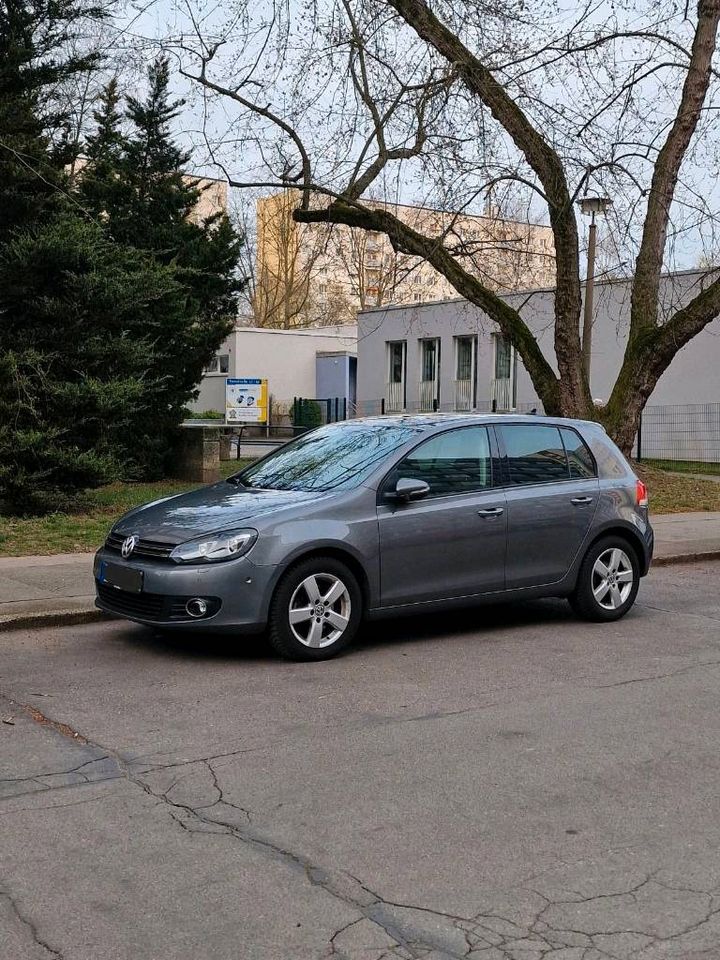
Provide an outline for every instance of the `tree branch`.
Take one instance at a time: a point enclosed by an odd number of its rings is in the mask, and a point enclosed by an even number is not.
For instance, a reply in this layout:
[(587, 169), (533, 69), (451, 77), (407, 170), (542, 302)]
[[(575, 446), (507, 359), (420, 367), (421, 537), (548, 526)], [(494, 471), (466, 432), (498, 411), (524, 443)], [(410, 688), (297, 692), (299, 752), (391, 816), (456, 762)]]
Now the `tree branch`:
[(679, 106), (665, 141), (658, 154), (652, 178), (641, 242), (637, 259), (631, 299), (630, 346), (642, 331), (657, 326), (659, 286), (671, 207), (681, 166), (698, 122), (710, 82), (712, 62), (720, 16), (720, 0), (698, 0), (698, 20)]
[(582, 368), (579, 329), (581, 299), (577, 224), (563, 165), (558, 155), (548, 142), (535, 128), (522, 110), (485, 66), (432, 12), (422, 0), (386, 0), (416, 33), (453, 65), (470, 91), (478, 96), (510, 136), (540, 180), (547, 198), (551, 226), (553, 230), (556, 251), (555, 342), (562, 392), (569, 397), (581, 398), (588, 407), (592, 404), (588, 383)]
[(210, 80), (207, 75), (207, 66), (215, 51), (200, 57), (201, 63), (200, 73), (195, 75), (180, 67), (181, 75), (200, 84), (209, 90), (233, 100), (252, 112), (269, 120), (278, 127), (293, 141), (301, 159), (301, 175), (304, 187), (303, 194), (303, 203), (309, 202), (309, 187), (311, 179), (311, 163), (309, 155), (298, 133), (292, 126), (271, 110), (269, 106), (264, 107), (248, 99), (241, 94), (239, 88), (232, 89)]

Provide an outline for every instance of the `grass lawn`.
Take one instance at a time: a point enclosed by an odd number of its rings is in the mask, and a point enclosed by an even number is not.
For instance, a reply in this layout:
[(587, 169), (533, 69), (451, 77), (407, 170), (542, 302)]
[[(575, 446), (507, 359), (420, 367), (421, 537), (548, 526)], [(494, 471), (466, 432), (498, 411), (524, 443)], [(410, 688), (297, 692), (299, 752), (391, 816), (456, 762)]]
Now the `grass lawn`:
[[(169, 480), (156, 483), (114, 484), (88, 492), (85, 505), (75, 513), (54, 514), (40, 518), (19, 519), (0, 517), (0, 556), (43, 555), (92, 551), (103, 541), (111, 525), (120, 515), (133, 507), (158, 498), (192, 489), (198, 485)], [(644, 462), (634, 466), (649, 488), (651, 512), (668, 513), (691, 511), (720, 511), (720, 482), (671, 475)], [(226, 461), (221, 464), (222, 476), (229, 476), (250, 461)]]
[[(181, 481), (166, 480), (155, 483), (116, 483), (88, 492), (83, 506), (75, 513), (57, 513), (38, 518), (13, 518), (0, 516), (0, 556), (44, 555), (93, 551), (102, 543), (111, 525), (120, 515), (134, 507), (152, 500), (193, 489), (200, 485)], [(228, 476), (244, 466), (249, 460), (221, 462), (221, 476)]]
[(649, 490), (649, 500), (651, 513), (668, 513), (710, 511), (720, 511), (720, 482), (675, 475), (665, 472), (644, 462), (632, 466), (647, 485)]
[(720, 463), (712, 462), (690, 461), (670, 461), (658, 459), (648, 459), (646, 458), (641, 461), (651, 467), (677, 473), (691, 473), (720, 475)]

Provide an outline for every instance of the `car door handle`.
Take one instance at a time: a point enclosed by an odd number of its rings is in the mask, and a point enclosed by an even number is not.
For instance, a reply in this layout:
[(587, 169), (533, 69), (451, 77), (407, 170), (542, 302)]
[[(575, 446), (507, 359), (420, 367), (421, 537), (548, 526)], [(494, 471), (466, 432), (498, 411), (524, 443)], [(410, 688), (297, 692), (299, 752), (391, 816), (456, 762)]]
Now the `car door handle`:
[(504, 511), (502, 507), (495, 507), (491, 508), (487, 508), (483, 509), (477, 511), (479, 516), (488, 518), (495, 517), (502, 515)]
[(588, 496), (583, 496), (581, 497), (572, 498), (571, 501), (574, 505), (585, 505), (591, 503), (593, 500), (593, 498)]

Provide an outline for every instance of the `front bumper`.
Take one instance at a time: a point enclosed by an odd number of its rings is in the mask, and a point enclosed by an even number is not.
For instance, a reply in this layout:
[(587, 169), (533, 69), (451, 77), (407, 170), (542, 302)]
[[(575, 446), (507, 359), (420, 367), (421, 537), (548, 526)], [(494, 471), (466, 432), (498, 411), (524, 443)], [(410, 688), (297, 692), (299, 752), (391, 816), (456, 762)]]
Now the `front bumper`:
[[(182, 630), (208, 631), (212, 630), (252, 632), (262, 630), (266, 625), (268, 607), (274, 583), (275, 568), (256, 566), (246, 557), (219, 563), (199, 565), (191, 564), (181, 565), (170, 562), (147, 559), (122, 560), (118, 553), (102, 547), (97, 553), (94, 562), (97, 608), (138, 623)], [(133, 593), (100, 583), (98, 577), (102, 561), (123, 565), (143, 572), (143, 588), (141, 593)], [(194, 620), (183, 609), (188, 598), (199, 597), (210, 601), (208, 615)]]

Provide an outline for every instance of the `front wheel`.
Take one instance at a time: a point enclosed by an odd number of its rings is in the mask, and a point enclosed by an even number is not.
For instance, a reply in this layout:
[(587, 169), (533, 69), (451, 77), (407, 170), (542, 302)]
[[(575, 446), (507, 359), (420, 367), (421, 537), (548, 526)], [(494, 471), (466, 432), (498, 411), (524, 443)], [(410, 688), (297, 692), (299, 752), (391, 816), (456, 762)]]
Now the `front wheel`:
[(327, 659), (334, 656), (351, 643), (357, 632), (362, 612), (362, 594), (356, 578), (345, 564), (331, 557), (313, 557), (294, 566), (284, 575), (277, 588), (269, 611), (268, 638), (271, 645), (285, 659), (313, 661)]
[(579, 572), (577, 586), (569, 601), (576, 613), (585, 619), (597, 622), (615, 621), (623, 617), (634, 604), (639, 586), (639, 565), (634, 549), (621, 537), (605, 537), (593, 545), (585, 556)]

